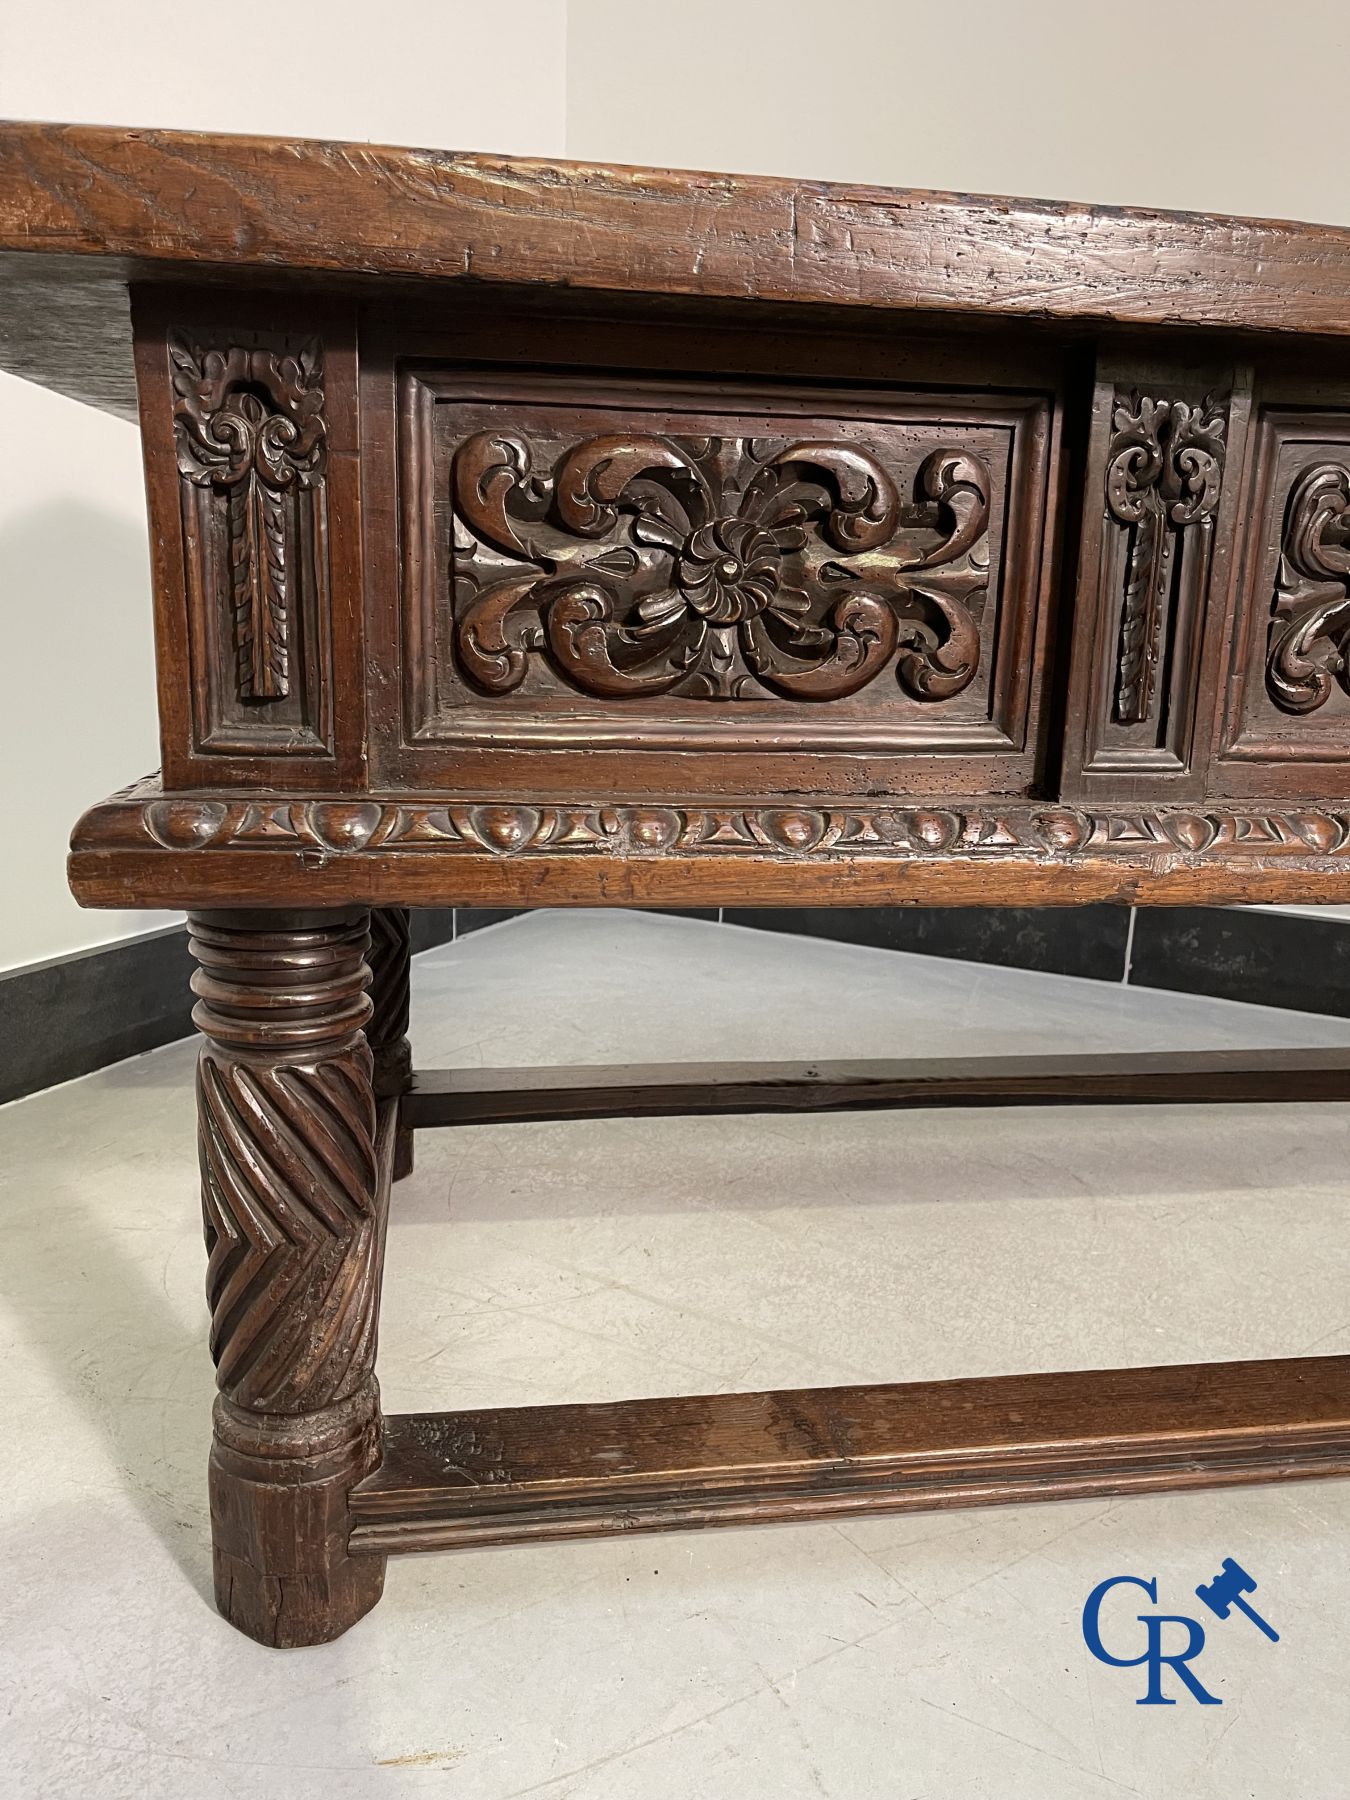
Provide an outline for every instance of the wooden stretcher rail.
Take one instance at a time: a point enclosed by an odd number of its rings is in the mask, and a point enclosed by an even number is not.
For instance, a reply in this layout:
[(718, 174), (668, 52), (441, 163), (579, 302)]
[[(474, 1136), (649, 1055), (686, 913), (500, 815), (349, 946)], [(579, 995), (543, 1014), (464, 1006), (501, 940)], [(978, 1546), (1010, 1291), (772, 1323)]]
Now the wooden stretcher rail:
[(671, 1064), (420, 1072), (402, 1101), (402, 1122), (408, 1128), (623, 1117), (930, 1107), (1175, 1102), (1302, 1102), (1350, 1100), (1350, 1049), (1284, 1049), (1280, 1050), (857, 1062)]
[(352, 1495), (351, 1551), (374, 1554), (626, 1531), (1102, 1494), (1350, 1473), (1350, 1357), (1334, 1356), (994, 1377), (950, 1381), (396, 1416), (385, 1419), (384, 1463)]

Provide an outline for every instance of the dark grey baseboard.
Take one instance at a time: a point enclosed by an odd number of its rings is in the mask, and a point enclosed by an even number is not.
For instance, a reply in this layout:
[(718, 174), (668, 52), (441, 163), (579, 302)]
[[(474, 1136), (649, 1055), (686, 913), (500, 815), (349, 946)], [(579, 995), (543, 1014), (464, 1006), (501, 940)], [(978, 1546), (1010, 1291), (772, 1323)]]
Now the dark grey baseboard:
[(522, 909), (462, 908), (457, 910), (456, 923), (458, 936), (519, 916)]
[(1335, 1016), (1350, 1016), (1350, 920), (1241, 908), (1163, 908), (1136, 910), (1129, 978), (1131, 984)]
[[(0, 1104), (190, 1035), (193, 999), (189, 986), (193, 963), (183, 926), (169, 929), (0, 974)], [(454, 933), (454, 913), (449, 909), (423, 909), (413, 913), (412, 939), (415, 952), (449, 941)]]
[(1333, 1016), (1350, 1016), (1350, 920), (1262, 909), (1208, 907), (1132, 909), (1107, 905), (1076, 908), (879, 908), (875, 909), (725, 910), (726, 922), (847, 942), (1101, 980)]
[(191, 1029), (189, 980), (193, 962), (181, 926), (0, 974), (0, 1102), (50, 1086), (187, 1035)]
[(410, 938), (413, 955), (453, 940), (460, 926), (458, 922), (465, 914), (450, 908), (424, 908), (411, 910), (410, 919)]
[[(727, 909), (719, 916), (730, 924), (831, 940), (1350, 1017), (1350, 921), (1249, 909), (1189, 908), (1135, 909), (1119, 907), (1090, 906), (1077, 908), (865, 908)], [(0, 975), (0, 1102), (11, 1100), (191, 1034), (190, 958), (183, 928), (174, 928)], [(411, 936), (415, 953), (518, 915), (520, 909), (415, 909)], [(717, 910), (653, 909), (713, 921)]]
[(1117, 982), (1124, 978), (1130, 922), (1130, 908), (1094, 905), (1074, 908), (946, 908), (924, 907), (781, 909), (724, 909), (723, 922), (883, 948)]

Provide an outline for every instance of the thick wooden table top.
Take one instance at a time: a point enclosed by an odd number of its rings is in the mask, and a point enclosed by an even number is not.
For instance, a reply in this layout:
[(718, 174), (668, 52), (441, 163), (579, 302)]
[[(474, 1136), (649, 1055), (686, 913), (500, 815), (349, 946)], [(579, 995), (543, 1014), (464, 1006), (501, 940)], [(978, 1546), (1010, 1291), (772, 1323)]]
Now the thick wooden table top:
[(74, 838), (72, 885), (88, 904), (791, 903), (1348, 900), (1350, 883), (1350, 231), (1313, 225), (359, 145), (35, 124), (0, 124), (0, 366), (141, 423), (151, 509), (163, 774), (87, 813)]
[(16, 122), (0, 124), (0, 249), (6, 300), (0, 318), (0, 359), (15, 372), (119, 412), (135, 413), (125, 292), (128, 277), (268, 281), (282, 274), (516, 284), (646, 294), (1124, 325), (1172, 325), (1341, 336), (1350, 334), (1350, 231), (1317, 225), (681, 171), (677, 172), (344, 143)]

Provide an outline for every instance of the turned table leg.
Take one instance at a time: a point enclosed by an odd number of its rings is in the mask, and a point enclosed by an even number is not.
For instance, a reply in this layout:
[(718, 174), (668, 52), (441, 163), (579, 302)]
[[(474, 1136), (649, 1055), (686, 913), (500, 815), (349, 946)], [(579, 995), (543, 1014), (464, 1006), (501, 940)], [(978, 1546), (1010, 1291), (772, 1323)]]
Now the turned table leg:
[(339, 1635), (376, 1603), (383, 1585), (383, 1558), (348, 1555), (348, 1494), (380, 1462), (381, 1422), (374, 1361), (387, 1196), (379, 1179), (373, 1061), (364, 1030), (370, 1016), (367, 914), (351, 910), (325, 913), (210, 912), (190, 917), (201, 1047), (197, 1091), (212, 1349), (218, 1380), (210, 1477), (216, 1596), (222, 1614), (251, 1637), (280, 1647), (319, 1643)]
[[(374, 1056), (374, 1081), (377, 1097), (396, 1097), (404, 1093), (411, 1082), (411, 1048), (408, 1036), (411, 956), (409, 911), (401, 907), (372, 910), (370, 916), (371, 948), (370, 952), (372, 1016), (365, 1032)], [(394, 1155), (393, 1179), (399, 1180), (413, 1171), (413, 1132), (400, 1123)]]

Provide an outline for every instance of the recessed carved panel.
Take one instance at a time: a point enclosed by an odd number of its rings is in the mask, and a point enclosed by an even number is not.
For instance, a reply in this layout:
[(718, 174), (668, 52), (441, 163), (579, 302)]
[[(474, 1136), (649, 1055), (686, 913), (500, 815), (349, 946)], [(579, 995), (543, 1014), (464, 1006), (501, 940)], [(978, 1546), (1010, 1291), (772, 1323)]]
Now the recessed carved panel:
[[(1116, 400), (1106, 479), (1106, 496), (1111, 517), (1126, 530), (1123, 588), (1113, 715), (1124, 726), (1152, 720), (1158, 707), (1158, 674), (1164, 651), (1164, 628), (1183, 609), (1191, 589), (1203, 589), (1208, 575), (1213, 516), (1217, 506), (1224, 463), (1226, 419), (1211, 400), (1195, 407), (1181, 400), (1159, 400), (1134, 395)], [(1188, 541), (1188, 527), (1199, 528)]]
[(461, 669), (486, 692), (507, 693), (522, 683), (532, 652), (547, 657), (556, 676), (582, 693), (621, 700), (668, 692), (703, 700), (741, 701), (769, 693), (810, 702), (853, 695), (893, 664), (904, 689), (917, 699), (948, 700), (968, 687), (978, 671), (988, 579), (990, 472), (979, 456), (941, 447), (924, 458), (907, 505), (889, 471), (868, 450), (840, 441), (771, 442), (610, 433), (580, 439), (538, 474), (529, 438), (491, 430), (470, 436), (454, 455), (455, 518), (473, 535), (459, 546), (454, 647)]
[(610, 388), (563, 397), (546, 379), (516, 389), (437, 370), (406, 378), (402, 479), (408, 554), (404, 559), (414, 739), (504, 744), (570, 733), (612, 747), (815, 745), (1013, 751), (1026, 739), (1042, 499), (1038, 402), (892, 397), (875, 406), (833, 396), (828, 412), (785, 395), (731, 407), (725, 397), (651, 387), (629, 405)]
[(1098, 581), (1101, 673), (1085, 767), (1095, 773), (1180, 773), (1188, 767), (1203, 618), (1212, 577), (1215, 526), (1227, 455), (1227, 407), (1224, 401), (1118, 389), (1113, 396), (1101, 498), (1104, 516)]
[(1281, 790), (1302, 780), (1322, 791), (1330, 778), (1325, 770), (1300, 777), (1295, 771), (1309, 763), (1345, 765), (1333, 784), (1339, 794), (1350, 777), (1350, 442), (1350, 410), (1306, 410), (1269, 406), (1259, 414), (1251, 524), (1241, 572), (1224, 755), (1235, 768), (1233, 780), (1242, 791)]
[(263, 342), (251, 335), (228, 342), (178, 332), (169, 339), (175, 444), (182, 491), (187, 588), (195, 658), (194, 708), (198, 749), (310, 753), (327, 745), (325, 666), (327, 560), (324, 493), (327, 452), (321, 350), (317, 340)]
[(1312, 713), (1330, 698), (1334, 680), (1344, 693), (1350, 693), (1347, 646), (1350, 635), (1350, 457), (1341, 461), (1311, 462), (1299, 475), (1289, 496), (1282, 540), (1266, 670), (1266, 691), (1277, 706), (1292, 714)]

